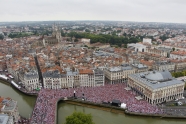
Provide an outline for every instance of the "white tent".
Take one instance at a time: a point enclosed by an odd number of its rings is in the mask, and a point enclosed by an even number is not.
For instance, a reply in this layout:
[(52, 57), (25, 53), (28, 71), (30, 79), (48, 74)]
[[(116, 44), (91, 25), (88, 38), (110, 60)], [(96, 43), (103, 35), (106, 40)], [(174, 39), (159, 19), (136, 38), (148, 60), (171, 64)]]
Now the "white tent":
[(120, 105), (122, 106), (120, 107), (125, 109), (126, 107), (126, 105), (127, 104), (123, 103)]

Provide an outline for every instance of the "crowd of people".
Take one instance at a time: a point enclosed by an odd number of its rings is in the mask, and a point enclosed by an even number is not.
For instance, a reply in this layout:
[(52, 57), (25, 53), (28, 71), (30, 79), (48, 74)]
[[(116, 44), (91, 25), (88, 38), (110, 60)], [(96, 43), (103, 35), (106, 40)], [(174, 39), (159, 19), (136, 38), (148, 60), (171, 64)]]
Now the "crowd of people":
[(38, 92), (38, 96), (34, 110), (32, 114), (31, 123), (43, 123), (48, 122), (46, 123), (54, 124), (55, 122), (55, 118), (56, 106), (57, 102), (60, 98), (69, 97), (74, 97), (84, 99), (91, 102), (98, 103), (108, 102), (109, 104), (114, 99), (120, 100), (121, 102), (126, 104), (127, 106), (128, 111), (141, 113), (152, 114), (161, 114), (162, 110), (157, 107), (156, 105), (152, 105), (147, 102), (147, 101), (143, 99), (142, 100), (138, 100), (134, 97), (136, 96), (135, 92), (126, 90), (126, 86), (123, 82), (119, 84), (115, 84), (96, 87), (84, 87), (76, 88), (60, 89), (56, 90), (46, 89), (41, 89), (39, 93)]
[(29, 121), (31, 120), (21, 117), (16, 124), (29, 124), (30, 122)]
[(45, 124), (46, 122), (52, 124), (56, 123), (55, 122), (55, 112), (56, 108), (55, 110), (56, 104), (54, 103), (56, 103), (58, 99), (57, 96), (55, 99), (55, 92), (56, 91), (52, 90), (41, 89), (41, 90), (38, 94), (38, 96), (35, 107), (32, 114), (31, 121), (32, 124), (36, 123), (39, 124)]

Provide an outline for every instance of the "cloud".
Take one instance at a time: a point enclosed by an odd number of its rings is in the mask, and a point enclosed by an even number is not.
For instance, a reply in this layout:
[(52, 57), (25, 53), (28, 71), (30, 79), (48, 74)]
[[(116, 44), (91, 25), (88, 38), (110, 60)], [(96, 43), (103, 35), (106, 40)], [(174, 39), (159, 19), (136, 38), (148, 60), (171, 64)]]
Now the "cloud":
[(186, 22), (186, 13), (184, 13), (184, 8), (186, 8), (186, 0), (100, 0), (43, 0), (0, 0), (0, 14), (1, 16), (0, 21), (20, 21), (33, 20), (31, 21), (38, 20), (40, 21), (45, 20), (111, 20), (132, 21), (139, 21), (162, 22)]

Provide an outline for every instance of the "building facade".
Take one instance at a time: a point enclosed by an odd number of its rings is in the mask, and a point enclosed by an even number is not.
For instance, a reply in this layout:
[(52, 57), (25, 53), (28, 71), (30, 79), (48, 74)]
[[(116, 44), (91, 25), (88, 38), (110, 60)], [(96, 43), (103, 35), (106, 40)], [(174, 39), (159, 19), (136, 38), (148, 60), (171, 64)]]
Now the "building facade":
[(178, 59), (181, 60), (186, 59), (186, 52), (184, 51), (174, 51), (170, 53), (170, 58), (174, 59)]
[(38, 72), (36, 70), (32, 70), (34, 71), (26, 72), (24, 75), (23, 85), (24, 85), (26, 89), (30, 91), (35, 89), (40, 88), (39, 77)]
[(93, 69), (81, 69), (73, 71), (68, 68), (67, 68), (64, 74), (63, 72), (62, 74), (57, 71), (48, 71), (44, 73), (43, 74), (43, 78), (44, 88), (49, 89), (56, 89), (65, 88), (82, 87), (88, 87), (103, 86), (104, 84), (105, 79), (103, 71), (99, 69), (91, 70)]
[(165, 62), (167, 61), (164, 62), (163, 60), (162, 62), (158, 62), (154, 63), (152, 69), (155, 70), (161, 71), (166, 70), (171, 71), (169, 72), (174, 72), (175, 70), (175, 64), (170, 62)]
[(131, 66), (127, 65), (125, 65), (123, 66), (111, 67), (104, 70), (105, 78), (106, 82), (110, 84), (121, 83), (127, 80), (129, 74), (134, 74), (135, 72), (135, 68), (134, 70)]
[(148, 71), (148, 67), (146, 65), (142, 64), (132, 64), (131, 66), (135, 69), (135, 73), (145, 72)]
[(47, 89), (60, 89), (61, 87), (61, 74), (57, 71), (48, 71), (44, 73), (43, 74), (43, 80), (44, 88)]
[(132, 74), (128, 76), (128, 83), (127, 85), (132, 89), (139, 95), (141, 96), (151, 104), (156, 104), (164, 102), (169, 101), (176, 99), (179, 99), (183, 97), (184, 87), (185, 83), (176, 79), (172, 77), (169, 71), (149, 71), (151, 72), (147, 72)]

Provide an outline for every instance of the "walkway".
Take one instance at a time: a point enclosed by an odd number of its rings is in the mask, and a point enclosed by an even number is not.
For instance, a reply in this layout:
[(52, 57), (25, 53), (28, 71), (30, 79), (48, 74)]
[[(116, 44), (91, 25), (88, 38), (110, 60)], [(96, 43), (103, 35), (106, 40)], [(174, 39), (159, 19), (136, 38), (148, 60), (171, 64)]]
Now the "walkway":
[(58, 100), (60, 100), (60, 99), (65, 97), (69, 97), (71, 96), (69, 92), (66, 92), (69, 90), (63, 89), (59, 90), (55, 90), (41, 89), (39, 93), (38, 92), (38, 96), (32, 115), (31, 120), (31, 124), (55, 124), (57, 104)]

